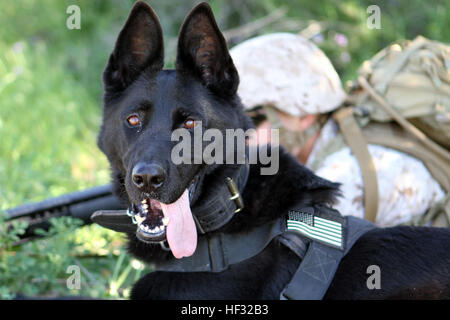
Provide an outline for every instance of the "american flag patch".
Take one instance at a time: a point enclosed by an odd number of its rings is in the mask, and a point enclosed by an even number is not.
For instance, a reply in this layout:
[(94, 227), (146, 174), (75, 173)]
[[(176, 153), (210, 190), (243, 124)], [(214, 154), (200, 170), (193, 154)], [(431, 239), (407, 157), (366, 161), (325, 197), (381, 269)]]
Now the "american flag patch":
[(290, 210), (288, 214), (287, 227), (288, 230), (294, 230), (299, 232), (307, 237), (320, 241), (338, 248), (342, 248), (342, 224), (338, 222), (316, 216), (312, 213), (295, 210)]

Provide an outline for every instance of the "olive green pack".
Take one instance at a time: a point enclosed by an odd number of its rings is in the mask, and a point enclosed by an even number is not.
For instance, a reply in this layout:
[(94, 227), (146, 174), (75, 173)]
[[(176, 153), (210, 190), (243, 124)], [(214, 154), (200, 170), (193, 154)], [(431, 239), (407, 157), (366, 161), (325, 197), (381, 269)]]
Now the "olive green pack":
[(360, 166), (364, 182), (364, 203), (367, 220), (375, 221), (378, 205), (378, 187), (375, 169), (366, 144), (377, 144), (396, 149), (420, 159), (447, 194), (446, 198), (434, 206), (419, 220), (411, 222), (411, 224), (449, 226), (450, 218), (450, 51), (449, 45), (419, 36), (412, 41), (404, 41), (396, 43), (382, 50), (360, 67), (357, 79), (348, 86), (349, 95), (345, 105), (335, 111), (333, 115), (340, 127), (340, 131), (346, 144), (350, 147)]

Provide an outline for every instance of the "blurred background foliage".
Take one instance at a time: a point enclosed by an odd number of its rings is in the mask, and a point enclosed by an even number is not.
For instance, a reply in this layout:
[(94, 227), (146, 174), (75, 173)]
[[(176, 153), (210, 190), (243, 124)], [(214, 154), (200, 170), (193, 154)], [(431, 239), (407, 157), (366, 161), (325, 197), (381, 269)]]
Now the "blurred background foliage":
[[(79, 222), (73, 219), (60, 219), (52, 222), (53, 226), (44, 239), (19, 246), (13, 244), (25, 226), (17, 224), (12, 232), (6, 234), (1, 211), (31, 201), (36, 201), (93, 186), (108, 183), (109, 173), (106, 159), (96, 146), (96, 136), (101, 122), (102, 72), (117, 36), (133, 4), (134, 0), (19, 0), (0, 3), (0, 170), (0, 298), (12, 298), (17, 291), (27, 295), (53, 296), (74, 294), (105, 298), (127, 297), (130, 285), (143, 273), (144, 266), (124, 253), (124, 240), (120, 235), (94, 226), (77, 228)], [(361, 63), (392, 42), (402, 39), (411, 39), (420, 34), (431, 39), (448, 42), (450, 38), (450, 8), (447, 0), (394, 0), (388, 1), (340, 0), (210, 0), (220, 28), (224, 31), (230, 47), (252, 36), (277, 31), (298, 32), (314, 41), (328, 55), (344, 82), (354, 78)], [(148, 2), (158, 14), (164, 30), (166, 53), (166, 67), (173, 67), (178, 30), (186, 14), (198, 1), (153, 0)], [(68, 265), (78, 265), (82, 272), (81, 290), (69, 291), (66, 286)], [(66, 26), (67, 6), (77, 4), (81, 11), (81, 30), (69, 30)], [(367, 28), (367, 6), (377, 4), (381, 10), (381, 30)]]

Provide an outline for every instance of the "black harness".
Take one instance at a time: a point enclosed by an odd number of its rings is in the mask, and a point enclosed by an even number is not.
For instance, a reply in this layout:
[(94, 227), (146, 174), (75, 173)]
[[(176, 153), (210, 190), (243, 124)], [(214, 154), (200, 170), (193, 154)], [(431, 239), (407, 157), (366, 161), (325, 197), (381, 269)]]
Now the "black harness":
[[(230, 220), (243, 206), (238, 190), (242, 191), (247, 179), (248, 173), (243, 168), (236, 176), (238, 188), (233, 178), (228, 178), (223, 188), (218, 192), (218, 196), (210, 204), (211, 211), (206, 210), (193, 211), (194, 215), (201, 214), (195, 218), (199, 232), (196, 250), (192, 256), (178, 259), (172, 256), (154, 261), (156, 270), (171, 272), (223, 272), (230, 266), (254, 257), (264, 250), (271, 241), (276, 239), (296, 254), (302, 261), (291, 280), (281, 293), (280, 299), (311, 300), (322, 299), (332, 281), (341, 260), (363, 234), (375, 227), (371, 222), (350, 216), (343, 217), (335, 210), (324, 206), (306, 207), (300, 207), (294, 206), (279, 218), (270, 222), (247, 231), (232, 233), (212, 232)], [(98, 211), (90, 218), (95, 222), (103, 226), (117, 231), (135, 233), (136, 225), (132, 224), (126, 211)], [(218, 217), (222, 216), (222, 222)]]

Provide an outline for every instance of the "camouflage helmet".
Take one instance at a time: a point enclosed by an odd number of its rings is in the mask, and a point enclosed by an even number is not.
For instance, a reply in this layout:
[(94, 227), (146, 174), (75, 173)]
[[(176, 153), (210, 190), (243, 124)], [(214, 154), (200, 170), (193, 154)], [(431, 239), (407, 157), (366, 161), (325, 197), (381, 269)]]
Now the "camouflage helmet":
[(302, 116), (310, 114), (326, 113), (338, 107), (344, 100), (346, 95), (342, 87), (340, 79), (330, 61), (318, 47), (308, 40), (298, 35), (289, 33), (274, 33), (252, 38), (234, 47), (230, 52), (235, 65), (239, 72), (240, 82), (238, 93), (246, 109), (251, 109), (257, 106), (272, 106), (294, 116)]

